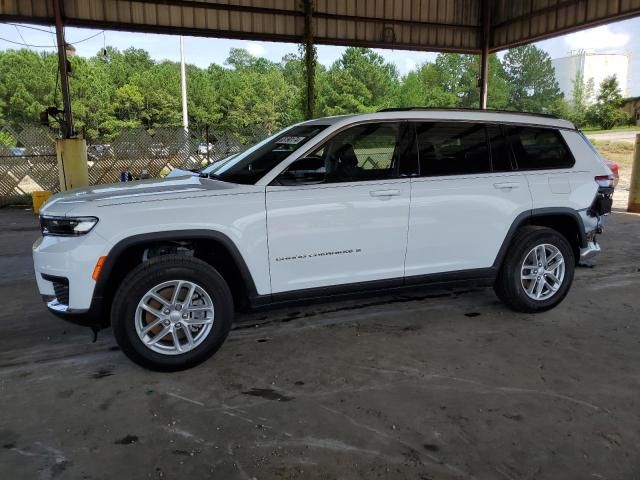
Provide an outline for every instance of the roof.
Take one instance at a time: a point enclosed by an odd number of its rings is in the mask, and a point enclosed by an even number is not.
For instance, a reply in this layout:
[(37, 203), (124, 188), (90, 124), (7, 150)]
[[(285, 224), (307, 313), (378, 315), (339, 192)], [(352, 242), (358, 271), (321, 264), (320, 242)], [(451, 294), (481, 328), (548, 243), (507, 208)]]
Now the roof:
[(346, 125), (360, 121), (392, 120), (463, 121), (495, 122), (532, 125), (570, 129), (576, 129), (575, 125), (569, 121), (550, 115), (506, 111), (467, 109), (429, 109), (389, 109), (378, 112), (320, 118), (309, 121), (303, 124), (322, 124), (327, 125), (341, 124)]
[[(483, 18), (487, 20), (489, 28), (489, 50), (495, 51), (640, 14), (640, 0), (386, 0), (355, 0), (351, 1), (320, 0), (61, 0), (66, 25), (133, 31), (301, 43), (304, 34), (305, 3), (311, 1), (312, 9), (310, 18), (315, 43), (386, 48), (479, 53), (483, 45)], [(50, 25), (54, 23), (53, 1), (49, 0), (5, 0), (0, 3), (0, 21), (14, 21)]]

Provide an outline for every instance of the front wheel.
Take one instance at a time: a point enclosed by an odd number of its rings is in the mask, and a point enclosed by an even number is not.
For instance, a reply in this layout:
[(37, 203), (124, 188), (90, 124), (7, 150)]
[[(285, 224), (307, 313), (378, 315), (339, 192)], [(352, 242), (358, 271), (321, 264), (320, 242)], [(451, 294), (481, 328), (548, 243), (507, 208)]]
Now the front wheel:
[(574, 276), (575, 260), (573, 250), (565, 237), (553, 229), (536, 226), (527, 226), (520, 229), (513, 239), (511, 245), (502, 265), (494, 287), (499, 298), (516, 311), (531, 313), (549, 310), (561, 302), (568, 292)]
[(127, 275), (115, 295), (112, 310), (112, 326), (117, 343), (129, 358), (140, 365), (153, 370), (172, 371), (187, 369), (206, 360), (219, 349), (229, 332), (233, 316), (233, 302), (227, 284), (217, 271), (206, 263), (196, 258), (177, 255), (167, 255), (154, 258), (138, 266)]

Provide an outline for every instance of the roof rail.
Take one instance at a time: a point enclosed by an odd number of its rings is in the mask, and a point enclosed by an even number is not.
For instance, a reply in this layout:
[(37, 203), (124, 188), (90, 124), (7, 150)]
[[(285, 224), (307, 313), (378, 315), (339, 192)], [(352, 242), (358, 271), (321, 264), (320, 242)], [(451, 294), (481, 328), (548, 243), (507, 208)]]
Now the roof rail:
[(390, 108), (385, 108), (377, 111), (379, 112), (411, 111), (419, 110), (420, 111), (443, 111), (476, 112), (482, 113), (483, 112), (492, 112), (534, 116), (555, 119), (561, 119), (558, 116), (551, 114), (528, 112), (524, 112), (495, 109), (480, 109), (470, 108), (448, 107), (394, 107)]

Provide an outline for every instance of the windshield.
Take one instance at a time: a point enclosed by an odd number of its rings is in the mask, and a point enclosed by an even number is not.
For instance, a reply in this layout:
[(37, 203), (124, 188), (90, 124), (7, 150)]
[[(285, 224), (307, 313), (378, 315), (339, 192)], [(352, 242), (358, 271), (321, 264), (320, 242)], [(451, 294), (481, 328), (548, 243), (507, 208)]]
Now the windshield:
[(200, 169), (199, 173), (203, 174), (207, 174), (211, 173), (216, 169), (221, 167), (221, 166), (234, 158), (240, 154), (236, 153), (215, 162), (207, 166)]
[(207, 172), (211, 176), (224, 181), (242, 184), (254, 184), (267, 173), (323, 130), (329, 125), (300, 125), (283, 130), (257, 144), (227, 161), (217, 163)]

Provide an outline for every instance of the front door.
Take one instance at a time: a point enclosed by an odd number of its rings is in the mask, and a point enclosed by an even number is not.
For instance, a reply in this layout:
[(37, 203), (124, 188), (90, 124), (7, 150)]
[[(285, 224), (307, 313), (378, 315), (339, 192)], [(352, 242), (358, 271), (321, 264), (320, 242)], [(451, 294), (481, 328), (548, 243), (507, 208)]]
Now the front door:
[[(405, 124), (400, 122), (384, 123), (377, 122), (353, 126), (336, 134), (304, 159), (295, 162), (267, 188), (266, 201), (270, 270), (273, 293), (395, 278), (398, 284), (402, 283), (407, 236), (410, 195), (410, 178), (402, 176), (400, 164), (405, 146)], [(312, 175), (305, 177), (312, 170)]]

